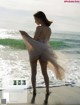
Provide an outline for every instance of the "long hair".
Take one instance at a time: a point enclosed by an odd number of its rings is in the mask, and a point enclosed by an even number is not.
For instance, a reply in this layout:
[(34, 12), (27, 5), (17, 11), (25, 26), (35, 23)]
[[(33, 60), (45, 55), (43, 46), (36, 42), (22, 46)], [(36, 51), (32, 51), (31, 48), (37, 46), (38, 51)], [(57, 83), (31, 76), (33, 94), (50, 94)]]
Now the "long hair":
[(48, 20), (46, 16), (42, 11), (38, 11), (38, 12), (33, 15), (33, 16), (38, 18), (42, 20), (45, 24), (46, 26), (50, 26), (52, 22)]

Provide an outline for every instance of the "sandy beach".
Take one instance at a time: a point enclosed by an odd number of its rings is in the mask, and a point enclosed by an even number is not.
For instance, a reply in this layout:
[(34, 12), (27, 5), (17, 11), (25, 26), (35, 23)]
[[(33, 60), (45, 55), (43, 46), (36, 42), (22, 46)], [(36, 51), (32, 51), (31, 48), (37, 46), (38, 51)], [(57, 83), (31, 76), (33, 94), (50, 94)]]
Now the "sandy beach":
[(78, 87), (63, 86), (59, 87), (56, 87), (50, 88), (51, 94), (49, 96), (45, 94), (45, 88), (37, 88), (37, 92), (36, 96), (33, 96), (32, 93), (32, 89), (25, 90), (25, 93), (27, 90), (27, 103), (9, 103), (6, 105), (80, 105), (80, 88)]

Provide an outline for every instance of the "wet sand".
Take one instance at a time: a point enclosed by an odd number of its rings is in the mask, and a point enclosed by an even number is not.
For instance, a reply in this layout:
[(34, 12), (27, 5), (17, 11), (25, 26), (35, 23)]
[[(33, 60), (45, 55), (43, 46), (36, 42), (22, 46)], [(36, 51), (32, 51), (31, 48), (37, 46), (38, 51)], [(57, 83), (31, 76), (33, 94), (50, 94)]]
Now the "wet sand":
[[(35, 103), (34, 101), (35, 105), (40, 105), (38, 104), (43, 105), (71, 105), (69, 104), (76, 105), (80, 105), (80, 88), (72, 87), (54, 87), (56, 88), (52, 88), (50, 89), (51, 93), (49, 96), (46, 96), (45, 93), (45, 89), (38, 89), (38, 93), (35, 98)], [(32, 99), (31, 98), (31, 94), (29, 94), (29, 96), (28, 101), (29, 99), (28, 103), (30, 103)]]
[(15, 103), (11, 104), (10, 103), (6, 105), (33, 105), (31, 104), (36, 105), (80, 105), (80, 88), (78, 87), (71, 87), (67, 86), (63, 86), (61, 87), (56, 87), (50, 88), (51, 93), (48, 97), (45, 93), (45, 88), (37, 88), (37, 92), (36, 96), (33, 96), (32, 93), (32, 89), (28, 89), (27, 96), (28, 96), (27, 101), (29, 102), (25, 103), (20, 103), (16, 104), (18, 103), (14, 104)]

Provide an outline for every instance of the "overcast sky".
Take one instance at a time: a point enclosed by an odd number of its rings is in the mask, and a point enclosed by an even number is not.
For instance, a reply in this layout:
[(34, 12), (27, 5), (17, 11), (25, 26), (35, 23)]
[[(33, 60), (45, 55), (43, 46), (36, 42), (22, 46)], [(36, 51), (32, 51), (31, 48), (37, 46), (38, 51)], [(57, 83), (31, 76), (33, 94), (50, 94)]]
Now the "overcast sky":
[(0, 0), (0, 28), (11, 28), (18, 29), (33, 30), (35, 25), (33, 15), (34, 13), (40, 10), (44, 12), (47, 16), (49, 20), (52, 20), (54, 24), (52, 24), (52, 27), (51, 25), (53, 31), (75, 31), (80, 32), (80, 3), (64, 3), (64, 1), (62, 0)]

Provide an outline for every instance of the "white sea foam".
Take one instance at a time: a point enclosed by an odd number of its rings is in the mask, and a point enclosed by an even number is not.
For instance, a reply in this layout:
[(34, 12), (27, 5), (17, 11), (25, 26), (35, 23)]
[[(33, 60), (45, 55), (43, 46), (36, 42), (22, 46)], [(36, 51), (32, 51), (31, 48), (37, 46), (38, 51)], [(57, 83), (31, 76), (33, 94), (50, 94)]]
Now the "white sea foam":
[[(13, 78), (26, 78), (28, 82), (29, 82), (28, 87), (31, 87), (31, 70), (30, 66), (28, 53), (27, 50), (15, 50), (8, 48), (10, 47), (5, 47), (1, 45), (0, 46), (0, 86), (1, 88), (1, 83), (5, 76), (6, 79), (9, 76)], [(49, 77), (50, 81), (50, 86), (59, 86), (66, 85), (75, 86), (79, 86), (80, 88), (80, 57), (79, 55), (76, 57), (76, 54), (73, 54), (73, 55), (67, 52), (64, 52), (68, 50), (67, 49), (63, 49), (65, 50), (60, 50), (65, 53), (68, 57), (69, 58), (63, 57), (62, 58), (62, 63), (64, 63), (66, 65), (68, 72), (66, 72), (65, 79), (62, 81), (56, 79), (54, 73), (50, 70), (48, 70)], [(20, 33), (10, 30), (12, 31), (8, 30), (0, 30), (0, 38), (13, 38), (18, 39), (22, 37), (19, 34), (18, 36), (16, 35)], [(38, 63), (37, 74), (37, 87), (44, 87), (45, 85), (43, 77), (41, 73), (40, 66)], [(73, 57), (74, 55), (75, 57)]]
[[(28, 52), (23, 50), (15, 50), (17, 51), (11, 50), (6, 50), (6, 53), (4, 49), (3, 48), (0, 54), (0, 78), (3, 79), (5, 78), (3, 77), (7, 78), (9, 76), (13, 78), (26, 78), (28, 82), (29, 82), (28, 87), (31, 87), (31, 70), (29, 62)], [(80, 65), (79, 67), (80, 63), (80, 60), (70, 59), (68, 60), (64, 59), (63, 63), (64, 61), (67, 67), (68, 71), (67, 73), (66, 71), (66, 75), (64, 80), (62, 81), (56, 79), (55, 76), (51, 70), (48, 70), (48, 73), (50, 81), (50, 86), (61, 86), (66, 84), (67, 85), (71, 85), (80, 86)], [(45, 85), (43, 77), (40, 69), (40, 65), (38, 63), (37, 74), (37, 87), (44, 87)]]

